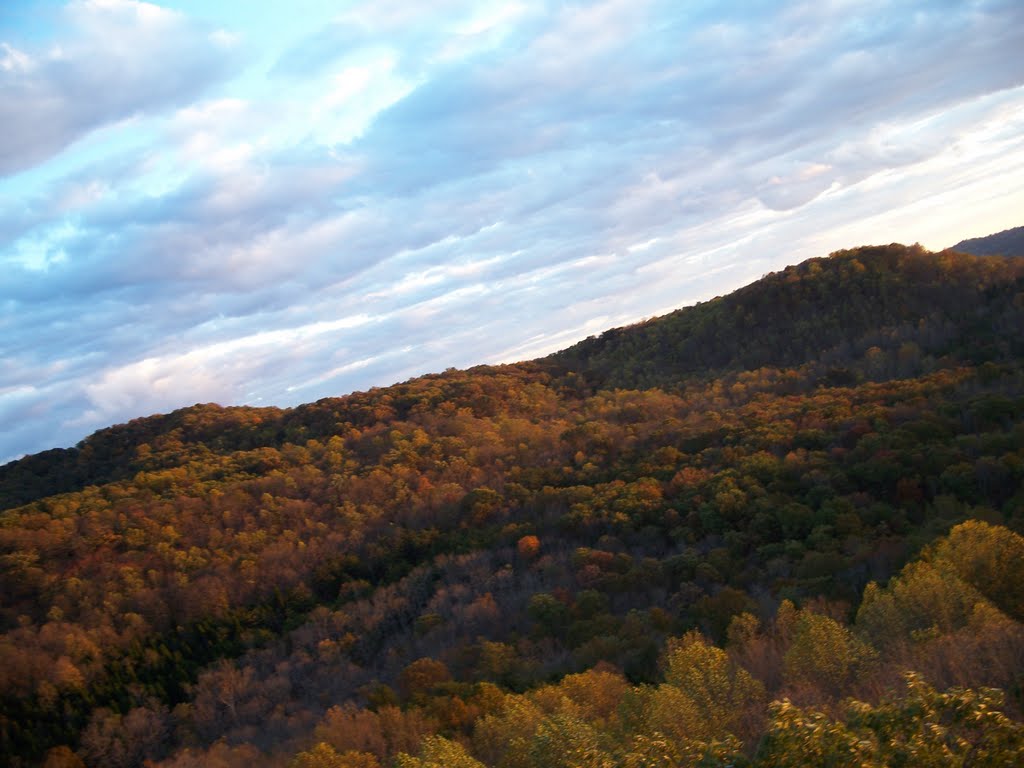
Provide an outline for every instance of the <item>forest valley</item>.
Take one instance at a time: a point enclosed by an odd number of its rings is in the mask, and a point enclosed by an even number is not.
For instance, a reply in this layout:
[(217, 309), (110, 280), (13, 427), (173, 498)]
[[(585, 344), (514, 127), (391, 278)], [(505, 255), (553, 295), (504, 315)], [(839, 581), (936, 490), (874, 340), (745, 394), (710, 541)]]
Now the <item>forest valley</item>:
[(98, 431), (74, 448), (32, 455), (0, 468), (0, 758), (9, 766), (212, 768), (667, 768), (679, 766), (1013, 766), (1024, 758), (1024, 260), (892, 245), (852, 249), (795, 265), (724, 297), (589, 339), (550, 357), (519, 364), (458, 370), (289, 409), (200, 405)]

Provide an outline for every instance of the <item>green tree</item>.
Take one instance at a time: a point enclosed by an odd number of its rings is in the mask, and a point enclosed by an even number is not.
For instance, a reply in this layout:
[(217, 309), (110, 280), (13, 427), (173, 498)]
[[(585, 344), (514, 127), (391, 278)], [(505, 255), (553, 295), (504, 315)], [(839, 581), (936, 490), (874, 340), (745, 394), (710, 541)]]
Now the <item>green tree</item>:
[(380, 768), (380, 764), (374, 755), (368, 753), (351, 751), (340, 753), (328, 744), (321, 742), (309, 750), (298, 753), (289, 764), (289, 768)]
[(769, 729), (759, 749), (756, 765), (775, 768), (809, 768), (813, 766), (824, 768), (883, 768), (874, 758), (878, 749), (872, 740), (867, 740), (843, 723), (833, 720), (823, 713), (794, 706), (788, 699), (771, 704)]
[(852, 700), (843, 719), (835, 719), (819, 711), (798, 708), (786, 700), (772, 704), (769, 728), (757, 755), (757, 765), (781, 768), (802, 768), (806, 766), (828, 766), (832, 768), (880, 768), (894, 766), (921, 768), (962, 768), (966, 766), (1019, 766), (1024, 760), (1024, 725), (1008, 718), (1002, 710), (1003, 694), (993, 689), (954, 688), (942, 694), (926, 684), (917, 674), (906, 675), (907, 693), (891, 697), (876, 706)]
[(404, 696), (408, 698), (415, 698), (424, 696), (440, 685), (450, 680), (452, 676), (446, 665), (441, 661), (428, 657), (424, 657), (413, 662), (403, 669), (399, 676), (399, 686)]
[(742, 736), (750, 732), (752, 716), (763, 708), (765, 696), (764, 686), (746, 671), (731, 661), (725, 651), (711, 644), (698, 632), (692, 631), (678, 639), (670, 639), (665, 657), (665, 684), (675, 689), (693, 705), (699, 720), (706, 723), (704, 734), (693, 733), (692, 737), (720, 738), (730, 733)]
[(786, 678), (788, 682), (812, 686), (832, 696), (840, 696), (856, 680), (862, 677), (878, 657), (873, 648), (853, 634), (848, 628), (831, 618), (803, 610), (796, 621), (792, 641), (784, 657)]
[(397, 757), (395, 763), (396, 768), (487, 768), (484, 764), (473, 758), (460, 743), (438, 736), (428, 736), (423, 740), (419, 757), (414, 757), (402, 752)]
[(953, 528), (945, 539), (935, 545), (933, 559), (936, 564), (952, 571), (1014, 619), (1024, 622), (1024, 538), (1005, 527), (992, 525), (972, 519)]
[(610, 753), (606, 749), (602, 734), (579, 717), (564, 712), (545, 719), (538, 728), (530, 744), (529, 752), (533, 765), (537, 768), (613, 768), (615, 764)]

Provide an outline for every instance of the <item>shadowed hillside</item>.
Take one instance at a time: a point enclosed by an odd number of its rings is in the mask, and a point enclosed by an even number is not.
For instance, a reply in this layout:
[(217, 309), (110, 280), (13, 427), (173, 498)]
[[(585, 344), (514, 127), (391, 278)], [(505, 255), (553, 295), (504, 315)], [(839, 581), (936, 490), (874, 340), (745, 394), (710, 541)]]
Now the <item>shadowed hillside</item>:
[(997, 255), (1019, 257), (1024, 256), (1024, 227), (1017, 227), (984, 237), (970, 239), (962, 241), (953, 247), (952, 250), (979, 256), (990, 255)]
[(671, 386), (683, 379), (770, 366), (799, 366), (809, 362), (823, 368), (853, 366), (869, 370), (872, 365), (863, 359), (869, 349), (878, 348), (888, 355), (906, 343), (905, 354), (941, 358), (947, 355), (974, 362), (1021, 354), (1022, 338), (1010, 332), (1019, 314), (1013, 302), (1020, 291), (1024, 266), (1014, 261), (976, 258), (950, 251), (934, 254), (916, 246), (889, 245), (836, 252), (826, 259), (813, 259), (771, 274), (737, 292), (633, 326), (609, 330), (552, 356), (554, 360), (600, 386), (625, 387)]

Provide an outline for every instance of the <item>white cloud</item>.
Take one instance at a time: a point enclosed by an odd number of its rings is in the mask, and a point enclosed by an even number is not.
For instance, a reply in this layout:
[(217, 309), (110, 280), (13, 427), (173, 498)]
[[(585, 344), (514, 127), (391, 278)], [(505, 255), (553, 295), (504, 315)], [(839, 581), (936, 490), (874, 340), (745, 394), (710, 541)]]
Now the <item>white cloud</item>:
[(27, 54), (16, 49), (6, 43), (0, 43), (0, 48), (3, 52), (3, 56), (0, 60), (0, 68), (6, 72), (27, 72), (33, 68), (34, 62)]
[(321, 98), (315, 101), (309, 112), (309, 124), (311, 132), (321, 143), (329, 145), (350, 143), (365, 132), (375, 116), (388, 107), (399, 101), (416, 87), (414, 83), (397, 73), (395, 57), (388, 52), (377, 55), (362, 63), (345, 66), (331, 76), (330, 84)]
[[(790, 262), (868, 241), (919, 240), (934, 247), (1017, 224), (1024, 185), (1024, 10), (1017, 4), (919, 4), (912, 14), (897, 3), (683, 4), (669, 1), (504, 4), (473, 2), (409, 3), (352, 4), (326, 26), (289, 39), (253, 38), (244, 19), (225, 31), (142, 3), (75, 3), (50, 47), (8, 41), (0, 51), (0, 85), (23, 94), (11, 133), (0, 137), (0, 169), (39, 167), (30, 195), (4, 190), (0, 210), (0, 257), (7, 278), (0, 289), (0, 387), (19, 392), (3, 423), (0, 455), (67, 443), (106, 423), (199, 401), (292, 404), (454, 365), (518, 359), (564, 347), (578, 338), (728, 290)], [(239, 81), (223, 80), (229, 64), (260, 49)], [(64, 129), (32, 132), (49, 115)], [(17, 423), (19, 408), (30, 414), (31, 430)]]
[(158, 111), (197, 96), (208, 84), (226, 75), (231, 60), (222, 38), (195, 25), (183, 16), (152, 4), (125, 0), (76, 0), (65, 8), (66, 39), (45, 51), (34, 53), (3, 43), (4, 57), (0, 62), (0, 145), (0, 175), (18, 172), (44, 161), (94, 129), (142, 113)]

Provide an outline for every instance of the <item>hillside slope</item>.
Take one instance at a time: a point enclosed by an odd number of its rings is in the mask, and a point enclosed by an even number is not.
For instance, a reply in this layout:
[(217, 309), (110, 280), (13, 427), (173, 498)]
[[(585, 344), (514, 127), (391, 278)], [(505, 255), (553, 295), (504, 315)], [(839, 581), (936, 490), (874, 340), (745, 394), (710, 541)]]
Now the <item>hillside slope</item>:
[[(809, 363), (822, 379), (834, 384), (852, 383), (865, 377), (878, 380), (934, 369), (942, 358), (973, 363), (1024, 356), (1024, 334), (1017, 333), (1020, 307), (1014, 303), (1024, 284), (1024, 262), (1001, 259), (977, 259), (953, 252), (932, 254), (916, 246), (889, 245), (836, 252), (826, 259), (813, 259), (772, 274), (736, 292), (629, 327), (612, 329), (536, 362), (559, 381), (571, 374), (574, 386), (631, 388), (666, 387), (764, 367), (798, 367)], [(212, 404), (141, 419), (95, 432), (75, 448), (46, 451), (0, 467), (0, 510), (56, 493), (130, 477), (140, 470), (172, 466), (181, 460), (180, 449), (220, 452), (281, 444), (283, 424), (296, 421), (279, 408), (223, 407)], [(356, 413), (367, 408), (367, 394), (331, 399), (331, 406)], [(315, 407), (297, 408), (298, 420)], [(172, 449), (169, 460), (160, 462), (167, 445)], [(377, 390), (372, 398), (387, 396), (387, 390)], [(474, 370), (486, 376), (487, 367)]]
[(973, 362), (1018, 355), (1024, 350), (1020, 336), (1011, 332), (1017, 317), (1013, 302), (1019, 292), (1024, 266), (1012, 260), (975, 258), (950, 251), (933, 254), (917, 246), (889, 245), (836, 252), (826, 259), (813, 259), (770, 275), (734, 293), (630, 327), (613, 329), (553, 355), (551, 359), (567, 369), (584, 374), (598, 386), (627, 387), (671, 386), (682, 379), (758, 368), (818, 364), (824, 375), (829, 367), (862, 364), (865, 353), (874, 346), (889, 351), (904, 344), (916, 345), (906, 353), (939, 358), (948, 355)]
[[(883, 750), (900, 749), (837, 706), (849, 694), (905, 715), (908, 729), (925, 727), (909, 712), (976, 705), (932, 691), (954, 685), (1000, 687), (1015, 717), (1022, 687), (1024, 546), (1014, 532), (1024, 528), (1024, 262), (893, 246), (849, 250), (788, 269), (723, 298), (588, 341), (545, 360), (424, 376), (398, 385), (284, 410), (197, 406), (100, 431), (70, 451), (47, 452), (0, 468), (7, 509), (0, 513), (0, 751), (6, 763), (105, 766), (390, 766), (408, 766), (691, 765), (704, 758), (804, 765), (799, 726), (834, 720), (830, 731)], [(990, 715), (982, 732), (999, 727), (1003, 746), (1020, 744), (1019, 726)], [(707, 690), (690, 672), (714, 668), (727, 689)], [(769, 709), (784, 697), (807, 710)], [(899, 683), (907, 668), (921, 673), (920, 683)], [(573, 744), (594, 759), (557, 751)], [(989, 714), (1004, 705), (980, 698)]]
[(979, 256), (996, 255), (1019, 257), (1024, 257), (1024, 226), (1002, 231), (988, 236), (964, 240), (954, 246), (951, 250)]

